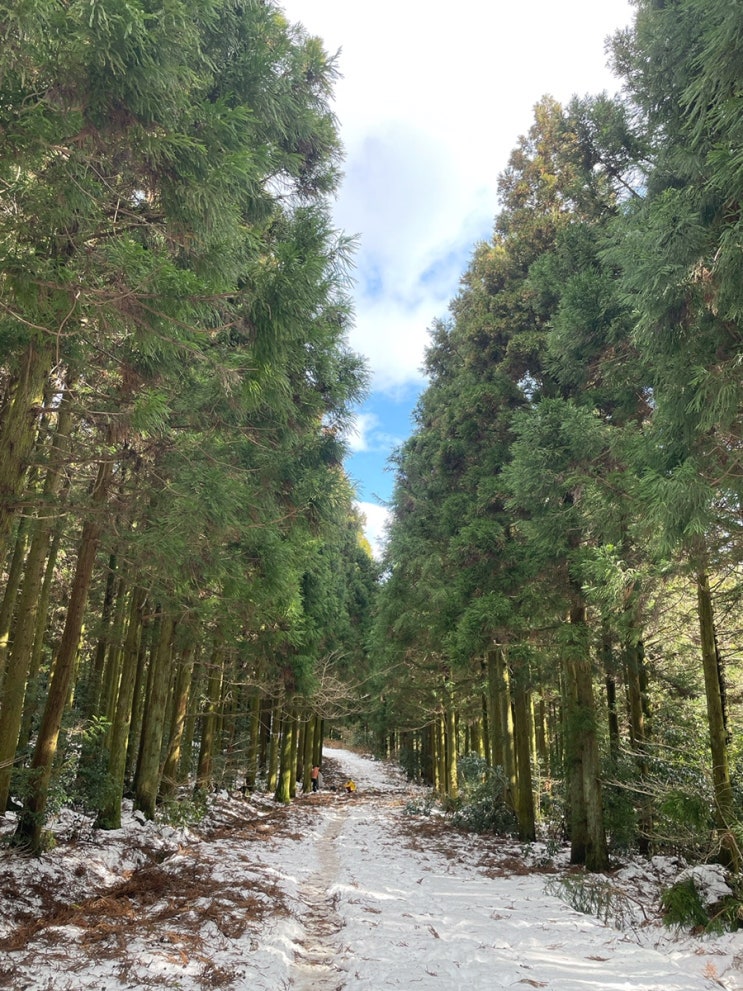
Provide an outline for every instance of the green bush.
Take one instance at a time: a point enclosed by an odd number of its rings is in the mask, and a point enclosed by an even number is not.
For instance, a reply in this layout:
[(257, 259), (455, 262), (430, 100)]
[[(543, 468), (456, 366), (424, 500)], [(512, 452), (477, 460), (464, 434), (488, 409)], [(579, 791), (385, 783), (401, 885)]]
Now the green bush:
[(517, 832), (518, 826), (516, 815), (504, 798), (507, 786), (506, 778), (502, 768), (491, 768), (480, 755), (472, 753), (461, 758), (458, 765), (460, 790), (459, 807), (452, 812), (452, 823), (459, 828), (478, 833), (491, 832), (500, 835), (512, 835)]
[(418, 816), (429, 816), (435, 804), (435, 798), (431, 792), (422, 797), (410, 799), (406, 804), (403, 809), (404, 814)]
[(190, 793), (169, 799), (158, 806), (157, 815), (158, 820), (176, 828), (182, 828), (196, 825), (203, 820), (207, 813), (208, 807), (206, 796), (199, 792), (195, 793)]
[(743, 898), (740, 891), (740, 880), (736, 891), (735, 882), (728, 879), (728, 885), (733, 884), (733, 892), (713, 905), (706, 904), (702, 892), (693, 877), (687, 877), (670, 886), (661, 894), (661, 905), (664, 911), (663, 918), (665, 926), (701, 930), (708, 932), (726, 932), (739, 930), (743, 924)]
[(490, 796), (481, 798), (476, 801), (466, 803), (452, 815), (452, 823), (456, 826), (470, 832), (483, 833), (487, 832), (499, 835), (515, 835), (518, 829), (517, 819), (512, 809), (504, 802)]
[(701, 896), (692, 877), (674, 884), (664, 891), (661, 896), (661, 904), (663, 911), (663, 921), (666, 926), (671, 926), (687, 928), (706, 927), (710, 920), (708, 913), (702, 901)]

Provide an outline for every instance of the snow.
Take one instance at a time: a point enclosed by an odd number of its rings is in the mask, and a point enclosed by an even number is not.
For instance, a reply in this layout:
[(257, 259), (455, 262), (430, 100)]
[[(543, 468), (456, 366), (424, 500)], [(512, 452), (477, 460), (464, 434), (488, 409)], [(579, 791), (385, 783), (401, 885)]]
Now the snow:
[[(546, 988), (550, 991), (699, 991), (743, 989), (743, 935), (694, 936), (662, 927), (658, 907), (659, 890), (678, 878), (687, 865), (671, 858), (633, 861), (606, 878), (595, 879), (608, 894), (606, 919), (614, 925), (574, 910), (554, 894), (562, 879), (573, 879), (564, 852), (556, 856), (542, 844), (528, 845), (453, 831), (441, 815), (410, 815), (410, 809), (424, 805), (425, 790), (409, 785), (397, 769), (346, 750), (326, 750), (325, 791), (300, 797), (289, 807), (278, 806), (265, 796), (216, 795), (206, 819), (196, 828), (183, 829), (147, 822), (128, 811), (122, 829), (113, 833), (94, 832), (85, 817), (65, 815), (54, 828), (59, 844), (39, 860), (25, 858), (9, 847), (0, 847), (0, 986), (19, 991), (114, 991), (119, 988), (230, 989), (237, 991), (340, 991), (345, 988), (441, 991)], [(718, 898), (727, 886), (719, 868), (707, 866), (691, 873), (700, 888)], [(358, 794), (349, 797), (341, 786), (349, 775), (358, 783)], [(1, 831), (12, 830), (12, 816), (8, 816)]]

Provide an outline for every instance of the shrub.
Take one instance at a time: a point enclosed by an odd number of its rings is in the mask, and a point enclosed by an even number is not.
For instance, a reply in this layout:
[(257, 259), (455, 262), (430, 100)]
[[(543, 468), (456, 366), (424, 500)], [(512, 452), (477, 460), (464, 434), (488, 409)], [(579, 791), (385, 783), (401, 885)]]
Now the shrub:
[(471, 832), (491, 832), (501, 835), (512, 835), (517, 831), (518, 825), (514, 811), (505, 801), (507, 783), (502, 767), (493, 768), (479, 755), (472, 753), (461, 758), (458, 765), (460, 788), (459, 807), (455, 809), (452, 815), (452, 824)]
[(693, 879), (689, 877), (672, 885), (661, 894), (661, 905), (663, 909), (663, 921), (666, 926), (673, 926), (687, 928), (706, 927), (710, 921), (709, 916)]
[(403, 809), (404, 814), (420, 816), (430, 816), (435, 803), (435, 799), (432, 793), (425, 794), (425, 796), (411, 799), (407, 802)]

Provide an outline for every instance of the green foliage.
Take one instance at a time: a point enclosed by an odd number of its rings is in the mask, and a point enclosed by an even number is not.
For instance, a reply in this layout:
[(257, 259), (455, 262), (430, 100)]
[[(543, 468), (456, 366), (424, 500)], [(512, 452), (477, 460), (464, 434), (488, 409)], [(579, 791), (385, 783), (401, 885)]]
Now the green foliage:
[(208, 803), (207, 796), (198, 791), (181, 794), (161, 803), (157, 810), (157, 820), (177, 828), (186, 828), (198, 825), (204, 818), (208, 812)]
[(453, 825), (471, 832), (482, 833), (488, 832), (498, 835), (514, 835), (518, 830), (518, 822), (513, 810), (504, 800), (507, 782), (502, 768), (492, 768), (478, 754), (468, 754), (458, 760), (458, 769), (460, 789), (459, 807), (453, 811), (451, 818)]
[[(636, 850), (637, 844), (638, 812), (636, 798), (631, 789), (631, 782), (636, 779), (636, 769), (628, 761), (621, 776), (629, 783), (630, 787), (622, 787), (613, 783), (604, 788), (603, 792), (605, 821), (610, 850), (616, 854), (627, 854)], [(617, 768), (612, 766), (611, 771), (616, 782)]]
[(431, 815), (436, 803), (436, 799), (432, 792), (430, 792), (423, 796), (408, 800), (403, 808), (404, 814), (412, 816), (420, 816), (427, 817)]
[(80, 759), (75, 770), (74, 782), (71, 782), (72, 794), (67, 796), (67, 802), (81, 805), (87, 812), (101, 809), (110, 789), (110, 782), (108, 772), (108, 752), (105, 746), (105, 740), (110, 731), (111, 725), (109, 720), (100, 716), (93, 716), (83, 727), (81, 733)]
[(559, 877), (549, 878), (545, 885), (545, 892), (559, 898), (580, 913), (591, 916), (621, 931), (631, 929), (637, 921), (636, 907), (628, 897), (607, 878), (585, 874), (575, 874)]
[(708, 913), (702, 901), (701, 895), (692, 876), (671, 886), (663, 891), (661, 895), (661, 904), (663, 911), (663, 920), (665, 925), (687, 928), (706, 927), (710, 921)]
[(699, 780), (700, 790), (693, 790), (693, 786), (686, 791), (675, 787), (664, 793), (658, 804), (658, 816), (655, 827), (659, 843), (681, 850), (688, 856), (695, 858), (704, 853), (708, 848), (714, 823), (712, 813), (712, 798), (708, 783)]

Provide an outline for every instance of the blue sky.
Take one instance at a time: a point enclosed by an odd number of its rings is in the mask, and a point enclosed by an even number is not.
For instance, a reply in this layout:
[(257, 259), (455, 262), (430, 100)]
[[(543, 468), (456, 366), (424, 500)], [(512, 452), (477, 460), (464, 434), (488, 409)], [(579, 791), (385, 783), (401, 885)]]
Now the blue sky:
[(349, 437), (348, 472), (357, 485), (360, 507), (367, 517), (367, 536), (378, 550), (394, 478), (388, 463), (389, 455), (412, 431), (410, 413), (424, 384), (421, 368), (429, 329), (435, 320), (445, 316), (476, 242), (489, 237), (498, 208), (496, 183), (517, 140), (531, 126), (534, 105), (546, 93), (565, 103), (573, 96), (619, 88), (606, 66), (605, 38), (631, 22), (633, 9), (629, 0), (523, 0), (518, 4), (495, 3), (490, 0), (459, 0), (456, 5), (437, 6), (426, 0), (282, 0), (287, 18), (323, 39), (325, 50), (337, 54), (341, 77), (336, 86), (335, 107), (346, 152), (345, 177), (333, 211), (338, 228), (359, 238), (355, 295), (356, 322), (350, 335), (351, 346), (365, 356), (372, 376), (372, 393), (359, 411), (356, 435)]

